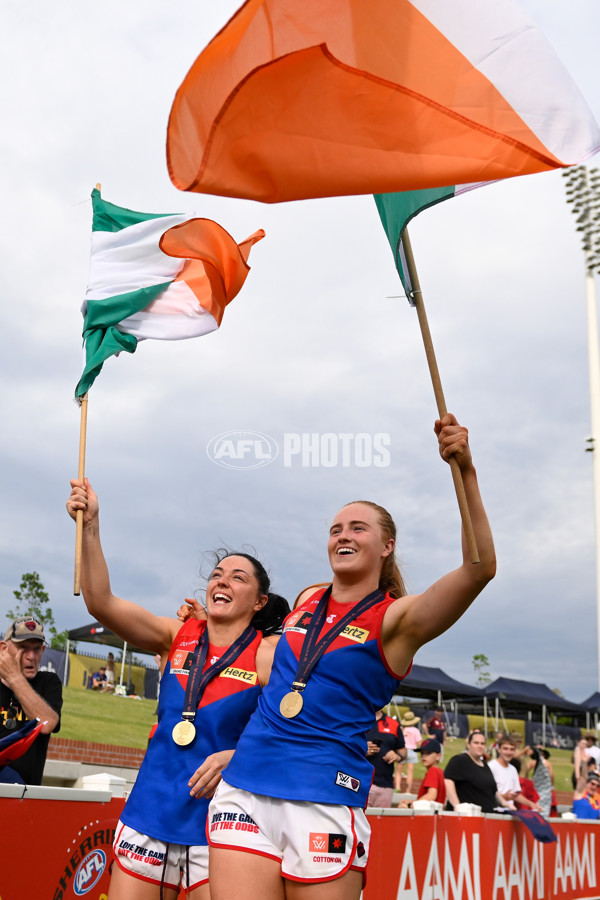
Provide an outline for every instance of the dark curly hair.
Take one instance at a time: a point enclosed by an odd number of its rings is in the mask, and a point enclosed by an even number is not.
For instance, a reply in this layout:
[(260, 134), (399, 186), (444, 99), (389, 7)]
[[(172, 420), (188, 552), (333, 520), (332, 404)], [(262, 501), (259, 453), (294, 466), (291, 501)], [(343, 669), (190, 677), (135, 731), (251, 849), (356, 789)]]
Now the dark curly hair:
[(252, 565), (253, 571), (258, 583), (259, 593), (268, 596), (267, 603), (254, 615), (251, 624), (266, 637), (273, 634), (281, 633), (281, 627), (284, 620), (291, 610), (287, 601), (283, 596), (270, 592), (270, 578), (264, 566), (255, 556), (243, 551), (233, 551), (225, 548), (221, 548), (210, 553), (213, 569), (228, 557), (237, 556), (244, 558)]

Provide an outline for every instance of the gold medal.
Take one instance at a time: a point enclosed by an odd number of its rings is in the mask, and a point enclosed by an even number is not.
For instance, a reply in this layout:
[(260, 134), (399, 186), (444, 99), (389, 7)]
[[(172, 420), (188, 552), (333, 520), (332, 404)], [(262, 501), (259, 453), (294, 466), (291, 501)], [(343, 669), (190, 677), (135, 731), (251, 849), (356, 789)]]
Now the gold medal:
[(286, 718), (293, 718), (303, 709), (303, 698), (301, 693), (297, 691), (289, 691), (282, 699), (280, 705), (280, 713)]
[(194, 739), (196, 732), (194, 724), (188, 720), (182, 720), (175, 725), (172, 731), (172, 737), (175, 743), (181, 746), (188, 746)]

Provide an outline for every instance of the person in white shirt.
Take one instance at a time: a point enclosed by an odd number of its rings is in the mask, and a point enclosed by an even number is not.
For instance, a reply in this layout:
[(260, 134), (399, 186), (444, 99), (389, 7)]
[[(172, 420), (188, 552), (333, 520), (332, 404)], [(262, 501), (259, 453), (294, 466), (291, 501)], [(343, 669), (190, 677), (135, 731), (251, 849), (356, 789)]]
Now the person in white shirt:
[(516, 751), (516, 747), (512, 738), (506, 735), (498, 740), (498, 758), (489, 762), (488, 765), (494, 776), (498, 792), (508, 803), (510, 809), (516, 809), (515, 802), (540, 812), (542, 808), (539, 803), (535, 803), (526, 798), (522, 793), (517, 769), (511, 763)]
[(595, 764), (594, 768), (596, 772), (600, 771), (600, 747), (597, 746), (596, 741), (596, 736), (591, 732), (584, 735), (586, 743), (585, 752), (588, 758), (592, 758)]

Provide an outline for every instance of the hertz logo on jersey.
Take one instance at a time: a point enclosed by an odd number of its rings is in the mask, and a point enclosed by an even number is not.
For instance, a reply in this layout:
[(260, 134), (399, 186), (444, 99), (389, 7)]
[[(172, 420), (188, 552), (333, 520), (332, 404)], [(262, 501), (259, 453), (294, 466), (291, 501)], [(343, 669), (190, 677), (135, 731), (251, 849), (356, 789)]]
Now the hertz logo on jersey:
[(340, 636), (364, 644), (369, 636), (369, 631), (352, 625), (348, 625), (343, 630)]
[(231, 678), (242, 681), (248, 684), (257, 684), (257, 673), (231, 666), (226, 668), (221, 672), (219, 677)]

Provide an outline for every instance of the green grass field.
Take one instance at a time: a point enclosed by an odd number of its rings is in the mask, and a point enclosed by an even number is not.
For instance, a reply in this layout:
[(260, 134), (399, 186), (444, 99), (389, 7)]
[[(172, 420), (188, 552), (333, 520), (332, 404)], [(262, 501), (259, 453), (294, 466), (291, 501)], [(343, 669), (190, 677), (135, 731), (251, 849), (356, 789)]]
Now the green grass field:
[[(106, 694), (101, 694), (76, 688), (65, 688), (61, 730), (60, 737), (82, 741), (103, 743), (138, 748), (146, 748), (149, 730), (156, 720), (154, 713), (157, 705), (155, 700), (138, 700)], [(556, 790), (571, 791), (571, 751), (551, 749), (551, 761), (554, 772)], [(445, 750), (445, 762), (464, 749), (464, 739), (454, 739), (447, 742)], [(415, 780), (420, 780), (425, 772), (420, 763), (415, 766)]]
[(150, 728), (156, 721), (155, 712), (157, 705), (157, 700), (140, 700), (87, 690), (65, 687), (63, 691), (63, 705), (61, 729), (59, 735), (62, 738), (88, 742), (96, 742), (129, 747), (146, 748)]

